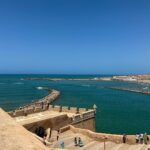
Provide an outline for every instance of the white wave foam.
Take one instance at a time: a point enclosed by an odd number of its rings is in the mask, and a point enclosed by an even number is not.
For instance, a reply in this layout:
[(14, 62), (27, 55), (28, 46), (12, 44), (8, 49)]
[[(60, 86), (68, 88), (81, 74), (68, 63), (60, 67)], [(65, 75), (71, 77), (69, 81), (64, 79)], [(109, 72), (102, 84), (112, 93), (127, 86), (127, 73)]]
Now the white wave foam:
[(148, 87), (144, 87), (143, 89), (148, 89)]
[(45, 88), (43, 87), (35, 87), (39, 90), (43, 90)]

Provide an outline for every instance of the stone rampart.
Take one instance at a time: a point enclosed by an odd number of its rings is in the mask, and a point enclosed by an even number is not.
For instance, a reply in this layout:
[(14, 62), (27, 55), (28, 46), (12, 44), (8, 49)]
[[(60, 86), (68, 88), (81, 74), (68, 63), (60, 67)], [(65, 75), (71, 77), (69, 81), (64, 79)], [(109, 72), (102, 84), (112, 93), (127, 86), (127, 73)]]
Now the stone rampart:
[[(87, 111), (86, 110), (85, 112), (86, 108), (80, 108), (74, 107), (70, 107), (70, 110), (69, 107), (65, 106), (53, 105), (55, 106), (51, 105), (48, 104), (43, 106), (41, 105), (33, 107), (26, 107), (22, 109), (9, 112), (8, 114), (13, 117), (25, 116), (30, 114), (37, 113), (48, 110), (49, 111), (53, 111), (69, 113), (75, 114), (71, 117), (72, 122), (71, 123), (72, 125), (76, 125), (78, 124), (78, 126), (76, 127), (82, 126), (80, 125), (79, 124), (80, 123), (86, 120), (93, 118), (95, 118), (95, 111), (91, 109)], [(82, 123), (83, 128), (84, 128), (85, 124), (84, 127), (83, 124)], [(92, 130), (94, 129), (92, 126)], [(79, 111), (76, 110), (81, 110)]]

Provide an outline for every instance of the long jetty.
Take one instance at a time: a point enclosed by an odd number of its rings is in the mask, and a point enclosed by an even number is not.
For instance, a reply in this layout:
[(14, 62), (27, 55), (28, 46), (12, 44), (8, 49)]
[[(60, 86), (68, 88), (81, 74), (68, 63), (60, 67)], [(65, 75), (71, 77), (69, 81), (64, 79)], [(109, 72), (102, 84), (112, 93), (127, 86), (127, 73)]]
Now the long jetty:
[(109, 87), (109, 89), (116, 90), (124, 91), (137, 93), (150, 95), (150, 92), (149, 91), (145, 91), (134, 89), (121, 88), (113, 87)]
[(46, 105), (50, 104), (57, 99), (60, 95), (60, 91), (59, 91), (52, 89), (47, 89), (47, 90), (49, 94), (36, 102), (33, 102), (29, 104), (22, 107), (18, 108), (19, 110), (22, 109), (27, 109), (36, 107), (40, 106), (44, 107)]

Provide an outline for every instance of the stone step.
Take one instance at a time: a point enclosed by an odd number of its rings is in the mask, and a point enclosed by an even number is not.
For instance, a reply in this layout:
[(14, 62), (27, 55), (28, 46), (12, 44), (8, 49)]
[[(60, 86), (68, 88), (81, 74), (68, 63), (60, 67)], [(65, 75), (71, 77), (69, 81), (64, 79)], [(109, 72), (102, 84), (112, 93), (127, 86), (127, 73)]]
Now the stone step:
[(79, 147), (75, 146), (74, 142), (71, 143), (65, 146), (66, 149), (70, 149), (73, 150), (76, 149), (74, 150), (79, 149)]
[[(116, 143), (110, 142), (106, 142), (105, 145), (105, 149), (108, 150), (112, 150), (113, 147), (116, 146)], [(98, 150), (103, 150), (104, 148), (104, 144), (103, 142), (103, 148)]]
[(143, 147), (144, 149), (144, 145), (140, 144), (136, 144), (138, 145), (130, 145), (130, 149), (129, 147), (128, 150), (142, 150)]
[(148, 149), (148, 145), (142, 145), (144, 146), (140, 149), (143, 150), (147, 150)]
[(69, 145), (71, 144), (74, 145), (74, 137), (76, 136), (71, 136), (67, 138), (60, 139), (60, 141), (63, 141), (65, 145), (65, 148)]
[(103, 148), (104, 145), (102, 145), (104, 144), (96, 141), (93, 141), (87, 144), (83, 147), (82, 146), (81, 150), (101, 150), (99, 149)]
[[(59, 137), (59, 141), (55, 143), (53, 147), (56, 148), (60, 148), (60, 145), (61, 141), (64, 141), (65, 147), (66, 149), (71, 150), (104, 150), (104, 143), (102, 142), (94, 141), (90, 138), (86, 136), (79, 133), (75, 133), (70, 130), (60, 134)], [(105, 145), (106, 150), (147, 150), (147, 145), (138, 144), (132, 145), (125, 144), (121, 143), (123, 144), (118, 144), (111, 142), (106, 142)], [(76, 137), (80, 137), (83, 142), (84, 146), (83, 147), (79, 147), (74, 145), (74, 138)], [(53, 135), (56, 136), (56, 132), (54, 131)]]
[(60, 143), (63, 141), (65, 145), (65, 146), (69, 144), (69, 143), (73, 143), (74, 138), (74, 134), (72, 135), (73, 134), (63, 137), (65, 138), (59, 137), (59, 140), (54, 142), (52, 147), (55, 148), (60, 148)]
[(59, 134), (59, 137), (63, 138), (67, 137), (71, 135), (73, 135), (75, 134), (71, 131), (66, 131), (66, 132)]
[(125, 144), (117, 144), (110, 150), (119, 150), (122, 146), (123, 145)]
[[(122, 146), (118, 149), (116, 150), (128, 150), (128, 147), (129, 149), (131, 145), (126, 144), (122, 144)], [(115, 149), (114, 148), (114, 150), (115, 150)]]

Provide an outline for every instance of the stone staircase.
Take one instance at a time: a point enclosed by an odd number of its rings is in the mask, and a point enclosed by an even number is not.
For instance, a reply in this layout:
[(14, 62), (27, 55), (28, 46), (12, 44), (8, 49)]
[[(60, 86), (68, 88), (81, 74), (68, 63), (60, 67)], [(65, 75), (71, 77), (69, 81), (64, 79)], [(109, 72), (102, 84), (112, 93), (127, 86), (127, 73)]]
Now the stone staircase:
[[(70, 130), (69, 130), (65, 132), (64, 132), (59, 135), (59, 139), (56, 143), (56, 140), (51, 146), (51, 148), (60, 148), (60, 143), (63, 141), (65, 145), (65, 149), (72, 150), (104, 150), (104, 143), (102, 142), (95, 141), (92, 139), (86, 136), (79, 133), (75, 133)], [(108, 141), (105, 144), (105, 150), (147, 150), (147, 145), (141, 144), (130, 145), (128, 144), (118, 144)], [(75, 146), (74, 143), (74, 138), (76, 137), (80, 137), (82, 140), (84, 144), (84, 146), (83, 147)]]

